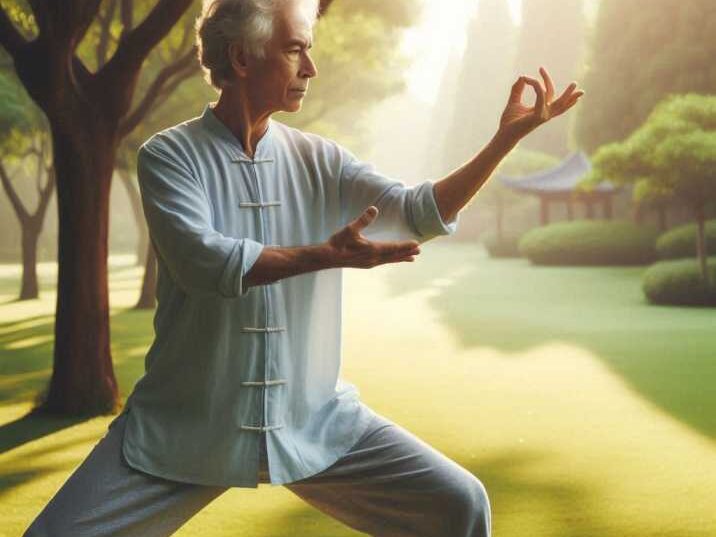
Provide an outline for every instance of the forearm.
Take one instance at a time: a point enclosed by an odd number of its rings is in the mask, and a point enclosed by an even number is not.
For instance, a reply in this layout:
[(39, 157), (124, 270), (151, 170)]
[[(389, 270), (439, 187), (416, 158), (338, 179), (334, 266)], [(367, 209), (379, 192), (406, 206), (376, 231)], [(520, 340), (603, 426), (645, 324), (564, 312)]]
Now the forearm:
[(435, 200), (442, 218), (446, 222), (451, 221), (456, 215), (472, 198), (487, 180), (500, 162), (516, 145), (519, 141), (505, 135), (498, 131), (483, 149), (470, 160), (444, 178), (434, 183), (434, 192)]
[(271, 283), (281, 279), (300, 274), (339, 266), (337, 261), (331, 253), (330, 249), (325, 244), (293, 247), (264, 247), (256, 261), (249, 271), (243, 277), (245, 287)]

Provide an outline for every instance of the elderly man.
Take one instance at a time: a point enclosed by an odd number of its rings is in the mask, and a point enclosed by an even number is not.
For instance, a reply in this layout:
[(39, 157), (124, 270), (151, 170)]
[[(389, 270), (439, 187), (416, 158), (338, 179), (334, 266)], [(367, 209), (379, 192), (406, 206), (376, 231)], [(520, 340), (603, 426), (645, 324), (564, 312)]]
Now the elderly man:
[[(201, 63), (220, 94), (217, 104), (206, 107), (202, 115), (156, 134), (140, 148), (138, 174), (146, 217), (159, 266), (156, 338), (146, 357), (146, 371), (104, 437), (36, 519), (26, 536), (167, 536), (229, 487), (258, 487), (259, 483), (283, 485), (312, 505), (357, 530), (380, 536), (484, 537), (491, 534), (491, 515), (487, 493), (478, 478), (398, 425), (364, 405), (355, 386), (339, 379), (341, 348), (341, 269), (347, 267), (371, 268), (379, 264), (414, 261), (420, 243), (455, 231), (459, 213), (517, 141), (542, 123), (572, 107), (583, 92), (572, 83), (556, 101), (548, 72), (540, 70), (545, 84), (524, 75), (515, 82), (495, 137), (478, 155), (444, 179), (411, 187), (384, 177), (333, 141), (288, 127), (270, 118), (277, 111), (298, 112), (316, 69), (309, 52), (318, 7), (315, 0), (217, 0), (209, 4), (197, 24)], [(536, 91), (535, 107), (524, 106), (520, 99), (527, 83)]]

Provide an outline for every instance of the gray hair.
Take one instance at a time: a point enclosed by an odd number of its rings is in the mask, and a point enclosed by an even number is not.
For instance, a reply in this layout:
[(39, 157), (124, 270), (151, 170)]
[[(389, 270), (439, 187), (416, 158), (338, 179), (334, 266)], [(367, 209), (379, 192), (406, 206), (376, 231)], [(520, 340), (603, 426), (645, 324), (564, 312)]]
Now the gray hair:
[[(229, 55), (229, 47), (236, 42), (241, 43), (244, 51), (252, 57), (261, 59), (265, 57), (267, 44), (273, 34), (275, 14), (290, 0), (205, 0), (202, 13), (196, 22), (196, 37), (200, 64), (205, 72), (207, 82), (219, 90), (233, 81), (233, 70)], [(311, 0), (315, 7), (311, 12), (314, 23), (318, 16), (319, 0)]]

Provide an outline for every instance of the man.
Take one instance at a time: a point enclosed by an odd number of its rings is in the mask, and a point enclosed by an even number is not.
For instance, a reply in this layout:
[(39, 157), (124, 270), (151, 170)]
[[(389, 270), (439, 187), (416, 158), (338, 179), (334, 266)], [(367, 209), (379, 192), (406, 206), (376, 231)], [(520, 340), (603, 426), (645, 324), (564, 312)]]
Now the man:
[[(424, 240), (454, 232), (459, 212), (519, 139), (542, 123), (572, 107), (582, 93), (572, 83), (557, 100), (547, 71), (541, 70), (545, 85), (525, 75), (516, 82), (494, 139), (469, 162), (434, 185), (430, 180), (411, 188), (380, 175), (335, 142), (293, 129), (271, 119), (275, 111), (297, 112), (317, 71), (309, 52), (318, 7), (315, 0), (216, 0), (207, 6), (197, 25), (201, 64), (221, 97), (199, 117), (156, 134), (140, 148), (138, 174), (146, 218), (158, 259), (158, 307), (154, 322), (156, 337), (146, 357), (146, 371), (105, 436), (38, 517), (25, 535), (167, 536), (229, 487), (258, 487), (259, 483), (281, 484), (317, 508), (356, 529), (372, 535), (458, 537), (491, 535), (490, 506), (484, 486), (473, 474), (361, 402), (356, 387), (338, 378), (341, 352), (341, 268), (414, 261)], [(533, 86), (537, 96), (534, 108), (520, 103), (525, 84)]]

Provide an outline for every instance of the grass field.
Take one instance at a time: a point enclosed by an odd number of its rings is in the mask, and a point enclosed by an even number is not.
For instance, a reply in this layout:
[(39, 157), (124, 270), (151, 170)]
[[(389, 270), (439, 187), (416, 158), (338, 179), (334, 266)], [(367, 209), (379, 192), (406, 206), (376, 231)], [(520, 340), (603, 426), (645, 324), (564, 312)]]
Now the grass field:
[[(364, 401), (472, 471), (486, 486), (491, 502), (495, 537), (557, 537), (616, 536), (713, 537), (716, 533), (716, 310), (649, 306), (640, 290), (641, 268), (579, 268), (531, 267), (526, 260), (490, 260), (481, 248), (436, 241), (426, 244), (417, 262), (346, 272), (343, 377), (359, 386)], [(106, 432), (111, 416), (84, 421), (23, 419), (35, 393), (45, 385), (50, 375), (54, 300), (54, 267), (42, 265), (43, 298), (28, 304), (12, 302), (20, 284), (18, 267), (0, 267), (0, 496), (3, 513), (0, 536), (18, 536)], [(188, 522), (177, 536), (337, 536), (360, 535), (311, 508), (284, 488), (261, 485), (258, 490), (230, 489)], [(144, 355), (152, 339), (151, 313), (129, 311), (137, 295), (141, 272), (125, 257), (116, 257), (111, 268), (113, 359), (123, 398), (143, 372)]]

